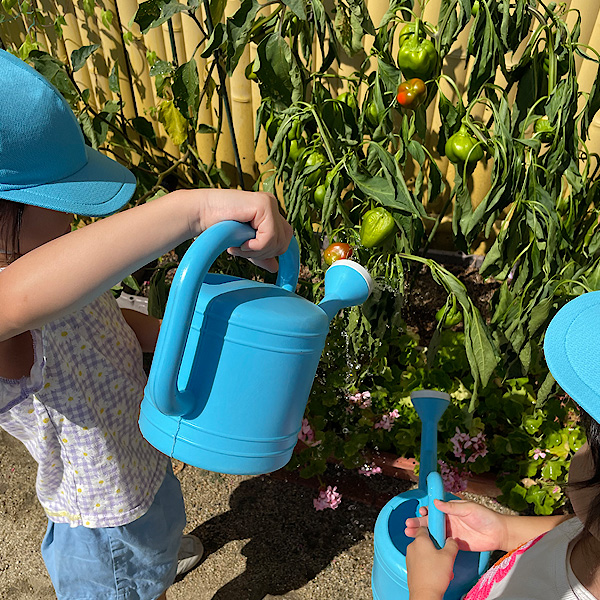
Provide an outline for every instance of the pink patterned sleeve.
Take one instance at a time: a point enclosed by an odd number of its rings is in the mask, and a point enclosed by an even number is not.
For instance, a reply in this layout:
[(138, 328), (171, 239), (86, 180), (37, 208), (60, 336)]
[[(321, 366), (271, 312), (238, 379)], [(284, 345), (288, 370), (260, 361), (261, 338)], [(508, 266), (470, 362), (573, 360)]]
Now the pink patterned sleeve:
[(490, 596), (494, 587), (504, 579), (514, 566), (518, 558), (542, 539), (548, 533), (546, 532), (539, 536), (525, 543), (508, 553), (494, 564), (489, 570), (485, 572), (474, 587), (465, 595), (464, 600), (487, 600)]

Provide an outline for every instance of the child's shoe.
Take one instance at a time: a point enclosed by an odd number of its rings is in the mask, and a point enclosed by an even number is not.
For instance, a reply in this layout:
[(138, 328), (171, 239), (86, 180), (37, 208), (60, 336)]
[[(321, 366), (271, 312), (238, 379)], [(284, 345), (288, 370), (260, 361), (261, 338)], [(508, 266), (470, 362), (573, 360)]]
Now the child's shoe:
[(178, 561), (176, 575), (177, 576), (187, 573), (199, 563), (202, 557), (204, 550), (203, 545), (199, 538), (193, 535), (187, 534), (182, 536), (181, 543), (178, 554)]

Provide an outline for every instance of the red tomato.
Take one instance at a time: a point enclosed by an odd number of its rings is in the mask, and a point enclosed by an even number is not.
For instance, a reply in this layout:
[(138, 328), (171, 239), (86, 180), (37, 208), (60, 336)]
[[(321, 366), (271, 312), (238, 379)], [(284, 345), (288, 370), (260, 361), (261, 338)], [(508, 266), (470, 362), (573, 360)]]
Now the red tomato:
[(328, 265), (332, 265), (336, 260), (341, 259), (347, 259), (351, 257), (353, 252), (352, 248), (349, 244), (345, 243), (332, 243), (324, 252), (324, 260)]

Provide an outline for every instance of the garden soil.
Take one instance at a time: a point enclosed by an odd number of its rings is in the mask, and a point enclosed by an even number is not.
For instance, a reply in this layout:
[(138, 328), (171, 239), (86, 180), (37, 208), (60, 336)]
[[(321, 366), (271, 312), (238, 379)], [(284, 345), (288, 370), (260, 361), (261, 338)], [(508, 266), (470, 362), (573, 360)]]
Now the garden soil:
[[(368, 478), (331, 465), (323, 480), (337, 486), (342, 495), (342, 504), (335, 510), (316, 511), (312, 502), (319, 492), (315, 482), (303, 482), (284, 469), (276, 474), (256, 477), (225, 475), (200, 470), (174, 461), (174, 468), (181, 482), (188, 515), (187, 532), (197, 534), (205, 544), (205, 556), (197, 567), (174, 583), (168, 594), (169, 600), (273, 600), (279, 598), (291, 600), (371, 600), (370, 578), (373, 556), (373, 529), (380, 509), (388, 499), (412, 486), (409, 481), (376, 475)], [(35, 463), (20, 442), (0, 430), (0, 596), (0, 600), (52, 600), (55, 596), (39, 551), (47, 521), (34, 493)], [(478, 498), (488, 504), (490, 499)]]

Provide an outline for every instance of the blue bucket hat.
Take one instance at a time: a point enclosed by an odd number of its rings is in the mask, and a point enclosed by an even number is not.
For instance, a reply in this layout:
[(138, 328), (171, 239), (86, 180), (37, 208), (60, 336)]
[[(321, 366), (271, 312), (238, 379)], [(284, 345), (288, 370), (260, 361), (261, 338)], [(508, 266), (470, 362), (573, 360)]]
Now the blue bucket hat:
[(600, 422), (600, 354), (598, 347), (600, 336), (600, 291), (586, 293), (572, 300), (559, 310), (548, 327), (545, 335), (544, 348), (546, 361), (551, 373), (565, 392), (595, 420)]
[(59, 211), (88, 216), (104, 216), (112, 213), (124, 206), (134, 193), (136, 181), (132, 173), (120, 164), (86, 145), (80, 127), (70, 107), (61, 95), (49, 82), (26, 63), (5, 51), (0, 50), (0, 198)]

